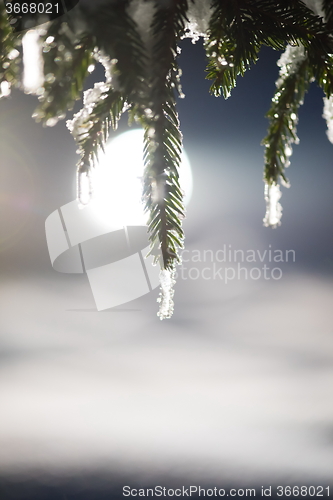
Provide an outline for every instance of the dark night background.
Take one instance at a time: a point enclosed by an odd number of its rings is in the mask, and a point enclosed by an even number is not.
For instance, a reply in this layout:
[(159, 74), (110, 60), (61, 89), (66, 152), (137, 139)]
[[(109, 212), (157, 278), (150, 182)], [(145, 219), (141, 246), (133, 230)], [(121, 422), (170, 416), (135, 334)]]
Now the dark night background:
[[(239, 82), (227, 102), (209, 95), (202, 44), (184, 40), (181, 61), (185, 99), (178, 102), (185, 147), (192, 165), (195, 186), (184, 224), (187, 249), (220, 249), (226, 244), (238, 249), (295, 249), (297, 262), (282, 263), (283, 277), (278, 281), (235, 280), (227, 285), (219, 280), (178, 280), (173, 319), (160, 322), (157, 317), (156, 291), (114, 310), (97, 313), (86, 276), (57, 274), (50, 265), (43, 224), (50, 213), (75, 198), (76, 146), (63, 121), (52, 129), (45, 129), (30, 118), (37, 100), (18, 92), (0, 102), (1, 182), (0, 186), (1, 296), (0, 392), (1, 406), (0, 445), (0, 498), (62, 499), (87, 498), (121, 498), (121, 487), (162, 484), (175, 489), (179, 484), (226, 487), (273, 485), (332, 484), (333, 451), (333, 367), (332, 290), (333, 266), (333, 146), (326, 137), (326, 125), (322, 117), (322, 91), (313, 83), (301, 109), (298, 133), (301, 143), (295, 147), (288, 173), (292, 188), (282, 188), (282, 226), (272, 230), (261, 225), (265, 210), (262, 179), (263, 147), (259, 145), (268, 127), (264, 116), (269, 107), (278, 73), (276, 52), (264, 47), (258, 63)], [(124, 118), (117, 133), (128, 129)], [(98, 82), (102, 73), (92, 75)]]

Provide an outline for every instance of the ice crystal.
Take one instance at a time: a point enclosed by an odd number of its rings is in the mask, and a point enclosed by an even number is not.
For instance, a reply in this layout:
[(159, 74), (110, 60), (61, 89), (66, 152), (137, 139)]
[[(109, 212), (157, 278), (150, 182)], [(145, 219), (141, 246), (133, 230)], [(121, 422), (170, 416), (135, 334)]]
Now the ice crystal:
[(333, 143), (333, 95), (332, 95), (328, 98), (324, 97), (324, 104), (323, 117), (326, 121), (327, 125), (327, 135), (330, 142)]
[[(115, 60), (111, 61), (110, 57), (106, 55), (103, 51), (95, 49), (94, 54), (94, 59), (100, 63), (104, 66), (105, 72), (106, 83), (110, 85), (111, 81), (115, 79), (113, 68), (115, 61)], [(90, 67), (93, 72), (94, 67), (92, 64), (88, 69), (88, 71)], [(115, 86), (115, 81), (113, 81), (113, 86)], [(92, 65), (93, 67), (91, 68)]]
[(47, 124), (45, 125), (49, 127), (53, 127), (58, 124), (59, 119), (58, 117), (52, 117), (48, 119), (45, 124)]
[(43, 61), (42, 53), (43, 49), (40, 37), (40, 33), (38, 29), (30, 30), (22, 37), (23, 59), (24, 72), (23, 79), (23, 85), (26, 93), (32, 93), (36, 94), (43, 85), (44, 84)]
[(160, 271), (160, 283), (161, 289), (159, 297), (157, 301), (160, 305), (157, 315), (161, 320), (170, 318), (172, 316), (174, 308), (173, 295), (174, 297), (174, 291), (173, 287), (175, 283), (175, 269), (170, 270), (164, 269)]
[(270, 185), (266, 183), (265, 186), (265, 194), (266, 208), (266, 212), (264, 220), (264, 225), (267, 227), (276, 227), (282, 223), (280, 221), (282, 216), (282, 207), (279, 201), (282, 195), (281, 190), (280, 192), (280, 187), (277, 183), (273, 183)]

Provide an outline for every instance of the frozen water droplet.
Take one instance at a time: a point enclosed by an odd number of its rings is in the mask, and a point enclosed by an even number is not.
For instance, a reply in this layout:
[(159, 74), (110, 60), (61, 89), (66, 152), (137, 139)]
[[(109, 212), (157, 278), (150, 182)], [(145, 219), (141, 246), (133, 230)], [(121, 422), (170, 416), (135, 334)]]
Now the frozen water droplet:
[(285, 148), (285, 156), (287, 157), (291, 156), (293, 151), (292, 152), (292, 148), (288, 145), (286, 145)]
[(48, 73), (45, 78), (45, 80), (46, 82), (51, 84), (54, 83), (55, 79), (55, 75), (52, 73)]
[(55, 126), (58, 122), (58, 118), (56, 117), (53, 117), (49, 118), (46, 122), (46, 126), (51, 127)]
[(11, 60), (12, 60), (16, 59), (19, 55), (19, 51), (15, 49), (14, 49), (8, 54), (8, 58)]

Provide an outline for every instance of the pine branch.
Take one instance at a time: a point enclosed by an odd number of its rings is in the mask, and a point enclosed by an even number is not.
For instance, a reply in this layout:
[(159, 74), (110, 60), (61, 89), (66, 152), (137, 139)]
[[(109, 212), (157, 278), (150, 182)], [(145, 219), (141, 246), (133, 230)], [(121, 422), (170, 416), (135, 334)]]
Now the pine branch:
[[(87, 165), (94, 166), (98, 160), (98, 154), (100, 150), (103, 150), (111, 129), (116, 130), (119, 118), (126, 108), (126, 103), (120, 92), (104, 85), (100, 94), (96, 102), (91, 103), (91, 109), (84, 108), (76, 115), (72, 121), (68, 122), (68, 126), (74, 136), (79, 147), (81, 158), (79, 165)], [(86, 95), (93, 92), (94, 90), (86, 91)]]
[(207, 73), (207, 79), (214, 80), (210, 90), (214, 95), (218, 96), (223, 94), (225, 98), (229, 97), (231, 91), (236, 85), (236, 79), (238, 75), (243, 76), (246, 70), (257, 61), (260, 47), (266, 45), (281, 51), (288, 43), (294, 45), (301, 43), (306, 47), (311, 43), (316, 46), (329, 46), (324, 24), (320, 18), (316, 16), (300, 0), (280, 0), (272, 4), (271, 0), (235, 0), (228, 2), (221, 0), (213, 0), (214, 11), (212, 16), (208, 33), (208, 39), (205, 45), (208, 60)]
[(305, 93), (309, 86), (311, 75), (308, 58), (305, 53), (303, 58), (290, 72), (290, 68), (281, 76), (277, 83), (277, 88), (273, 98), (271, 108), (267, 114), (270, 122), (268, 134), (263, 141), (262, 144), (266, 146), (264, 179), (268, 185), (278, 184), (280, 176), (284, 183), (288, 185), (288, 180), (285, 175), (285, 169), (289, 164), (289, 157), (292, 153), (291, 144), (299, 142), (296, 132), (296, 127), (298, 120), (298, 108), (303, 102)]
[(333, 93), (333, 37), (324, 36), (323, 44), (315, 43), (310, 43), (307, 48), (307, 51), (309, 62), (313, 76), (316, 80), (318, 84), (323, 90), (328, 99)]
[[(111, 128), (116, 128), (119, 119), (130, 103), (133, 108), (144, 110), (145, 68), (145, 59), (144, 48), (136, 25), (127, 12), (129, 0), (115, 0), (111, 8), (109, 2), (99, 3), (97, 10), (94, 4), (83, 3), (80, 11), (85, 33), (96, 41), (95, 55), (104, 65), (106, 69), (106, 83), (95, 84), (95, 88), (86, 92), (84, 98), (84, 108), (67, 124), (79, 145), (80, 158), (78, 165), (78, 196), (81, 202), (85, 204), (89, 201), (92, 189), (90, 179), (90, 170), (97, 162), (99, 149), (103, 150)], [(77, 30), (82, 30), (82, 25), (77, 22)]]
[(159, 240), (162, 256), (162, 267), (167, 270), (172, 271), (175, 264), (179, 259), (176, 247), (182, 248), (184, 236), (180, 221), (184, 216), (184, 209), (179, 181), (179, 169), (182, 142), (174, 94), (174, 90), (178, 84), (179, 78), (176, 60), (178, 42), (185, 29), (186, 14), (188, 7), (187, 0), (171, 0), (165, 7), (161, 7), (160, 2), (155, 2), (156, 14), (155, 12), (152, 28), (155, 43), (152, 52), (152, 72), (149, 98), (150, 106), (140, 118), (145, 128), (145, 144), (144, 155), (145, 167), (143, 195), (146, 209), (150, 214), (148, 224), (149, 236), (152, 250)]
[(207, 74), (207, 79), (215, 80), (209, 89), (214, 95), (219, 96), (223, 94), (225, 98), (229, 98), (231, 89), (236, 86), (236, 79), (239, 74), (243, 76), (249, 65), (257, 60), (260, 47), (254, 30), (249, 29), (247, 25), (251, 25), (251, 11), (250, 13), (248, 2), (240, 1), (225, 2), (224, 0), (214, 0), (212, 4), (213, 9), (208, 32), (208, 39), (205, 44), (206, 53), (208, 58)]
[(96, 37), (96, 45), (107, 54), (114, 63), (117, 80), (114, 80), (113, 85), (131, 102), (135, 102), (137, 105), (142, 102), (145, 86), (145, 71), (146, 57), (144, 47), (136, 25), (128, 13), (128, 8), (131, 0), (114, 0), (111, 8), (108, 0), (99, 3), (97, 8), (92, 5), (85, 4), (81, 6), (82, 15), (85, 20), (87, 30)]
[(80, 159), (77, 166), (77, 175), (78, 199), (83, 206), (90, 201), (93, 190), (91, 179), (91, 168), (95, 166), (98, 161), (98, 153), (103, 149), (108, 138), (111, 127), (115, 130), (117, 127), (118, 121), (126, 106), (126, 104), (121, 94), (103, 83), (95, 84), (95, 88), (85, 92), (85, 106), (73, 119), (67, 123), (68, 127), (71, 131), (79, 147)]
[[(251, 2), (252, 25), (254, 30), (258, 31), (258, 35), (262, 43), (277, 48), (281, 48), (281, 44), (285, 45), (286, 42), (292, 45), (298, 45), (300, 41), (305, 46), (308, 39), (315, 37), (319, 34), (325, 32), (325, 27), (321, 18), (313, 13), (301, 0), (277, 0), (274, 4), (269, 0), (255, 0)], [(276, 46), (270, 44), (275, 42), (279, 45)]]
[(38, 98), (41, 102), (34, 114), (36, 121), (42, 121), (47, 124), (55, 124), (57, 120), (65, 117), (68, 110), (72, 110), (76, 100), (80, 98), (83, 87), (84, 81), (88, 73), (88, 68), (93, 62), (92, 52), (95, 45), (94, 39), (90, 34), (84, 33), (77, 35), (71, 30), (68, 24), (61, 19), (56, 19), (49, 27), (46, 34), (43, 38), (44, 42), (44, 67), (45, 81), (43, 94)]

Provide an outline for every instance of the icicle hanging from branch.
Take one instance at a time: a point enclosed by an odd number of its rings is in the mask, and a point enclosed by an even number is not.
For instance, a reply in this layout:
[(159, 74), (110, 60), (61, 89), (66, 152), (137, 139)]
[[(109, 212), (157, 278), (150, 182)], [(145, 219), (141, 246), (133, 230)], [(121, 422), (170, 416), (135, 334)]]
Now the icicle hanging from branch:
[(89, 164), (81, 163), (78, 168), (77, 173), (77, 197), (79, 204), (80, 209), (85, 207), (91, 200), (93, 192), (93, 189), (91, 175), (91, 168)]
[(42, 50), (43, 50), (40, 38), (40, 32), (37, 28), (33, 30), (29, 30), (22, 38), (23, 58), (24, 71), (23, 76), (23, 85), (25, 93), (37, 93), (43, 87), (44, 81), (44, 76)]
[(264, 225), (267, 227), (272, 227), (274, 228), (281, 224), (282, 211), (282, 207), (279, 201), (282, 195), (279, 184), (274, 183), (270, 185), (265, 184), (265, 194), (266, 208), (266, 212), (264, 220)]
[(164, 269), (160, 271), (160, 285), (161, 289), (159, 297), (157, 301), (160, 305), (157, 315), (161, 320), (168, 319), (172, 316), (174, 308), (173, 295), (174, 297), (174, 291), (173, 287), (176, 282), (175, 277), (175, 270), (170, 270)]

